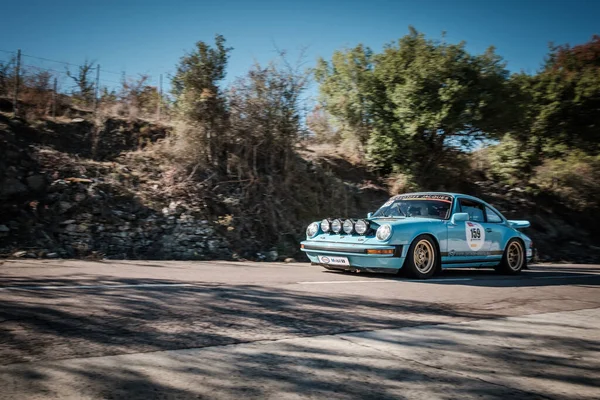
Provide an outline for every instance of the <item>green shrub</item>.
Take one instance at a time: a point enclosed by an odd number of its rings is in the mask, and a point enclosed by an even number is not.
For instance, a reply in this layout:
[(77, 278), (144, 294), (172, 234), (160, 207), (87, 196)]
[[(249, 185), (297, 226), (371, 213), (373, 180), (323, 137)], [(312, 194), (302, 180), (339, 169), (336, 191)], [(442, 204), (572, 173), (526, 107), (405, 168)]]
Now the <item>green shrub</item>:
[(590, 156), (578, 151), (570, 154), (562, 159), (547, 160), (535, 170), (535, 174), (531, 181), (534, 184), (538, 185), (541, 189), (559, 196), (566, 204), (570, 208), (576, 210), (593, 209), (597, 209), (600, 204), (598, 200), (600, 196), (600, 156)]

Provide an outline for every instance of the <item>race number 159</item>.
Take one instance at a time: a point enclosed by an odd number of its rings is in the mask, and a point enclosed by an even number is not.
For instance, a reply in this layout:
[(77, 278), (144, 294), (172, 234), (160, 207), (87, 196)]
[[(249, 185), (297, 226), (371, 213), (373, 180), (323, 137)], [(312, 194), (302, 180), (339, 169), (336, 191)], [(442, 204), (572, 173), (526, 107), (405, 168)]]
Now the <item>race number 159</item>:
[(481, 232), (479, 228), (471, 228), (470, 232), (471, 234), (471, 239), (480, 239), (481, 237)]

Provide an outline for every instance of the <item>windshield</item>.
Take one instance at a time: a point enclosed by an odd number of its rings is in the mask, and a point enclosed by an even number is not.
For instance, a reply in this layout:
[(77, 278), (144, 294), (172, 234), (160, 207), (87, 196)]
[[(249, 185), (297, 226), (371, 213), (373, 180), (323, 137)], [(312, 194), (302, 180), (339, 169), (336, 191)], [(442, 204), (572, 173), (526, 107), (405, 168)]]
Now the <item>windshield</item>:
[(381, 207), (378, 211), (374, 213), (372, 217), (414, 217), (423, 218), (448, 219), (450, 215), (452, 202), (452, 197), (445, 195), (425, 195), (399, 195), (393, 197)]

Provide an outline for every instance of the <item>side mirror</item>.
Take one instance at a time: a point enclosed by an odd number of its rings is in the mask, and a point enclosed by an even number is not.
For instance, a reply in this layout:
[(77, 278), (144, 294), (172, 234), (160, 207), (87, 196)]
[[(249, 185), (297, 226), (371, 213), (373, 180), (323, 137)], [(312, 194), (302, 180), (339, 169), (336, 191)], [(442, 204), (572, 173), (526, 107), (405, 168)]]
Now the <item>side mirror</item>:
[(370, 212), (367, 214), (367, 218), (371, 218), (373, 214), (374, 213)]
[(451, 221), (451, 223), (454, 224), (458, 223), (456, 222), (461, 222), (468, 221), (469, 219), (469, 214), (467, 213), (456, 213), (452, 216)]

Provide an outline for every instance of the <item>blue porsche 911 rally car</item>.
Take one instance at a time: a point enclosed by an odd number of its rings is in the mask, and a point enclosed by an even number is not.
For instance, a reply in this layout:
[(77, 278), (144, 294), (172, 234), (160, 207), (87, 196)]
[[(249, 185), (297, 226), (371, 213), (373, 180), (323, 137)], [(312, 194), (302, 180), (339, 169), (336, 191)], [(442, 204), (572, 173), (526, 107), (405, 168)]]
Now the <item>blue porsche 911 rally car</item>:
[(530, 227), (529, 221), (508, 220), (492, 206), (475, 197), (459, 194), (434, 192), (403, 194), (392, 197), (378, 210), (364, 219), (329, 218), (309, 225), (306, 231), (307, 239), (301, 243), (301, 250), (305, 252), (311, 261), (328, 269), (390, 273), (396, 273), (403, 269), (412, 277), (426, 279), (441, 269), (465, 267), (494, 267), (500, 272), (510, 274), (519, 273), (533, 257), (533, 241), (517, 229)]

